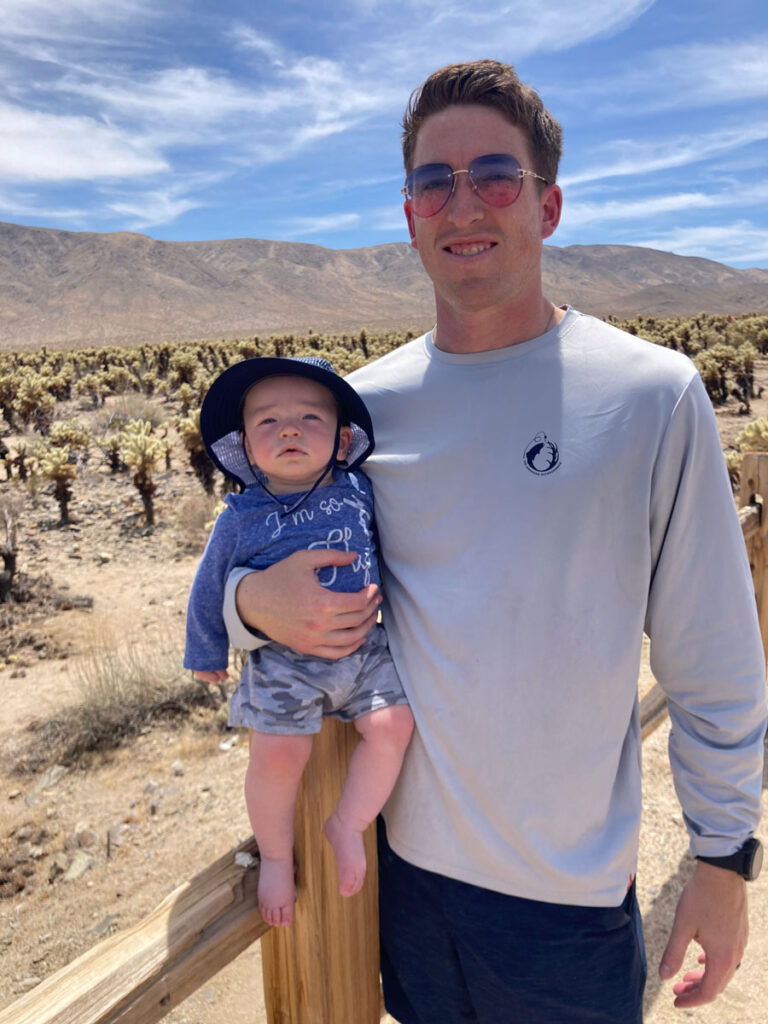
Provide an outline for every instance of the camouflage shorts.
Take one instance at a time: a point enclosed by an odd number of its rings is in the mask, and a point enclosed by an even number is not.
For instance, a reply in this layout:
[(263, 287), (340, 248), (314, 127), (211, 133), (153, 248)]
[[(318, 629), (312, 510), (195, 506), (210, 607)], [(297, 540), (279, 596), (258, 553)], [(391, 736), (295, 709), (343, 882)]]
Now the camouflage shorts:
[(230, 703), (229, 725), (247, 727), (260, 732), (289, 735), (312, 734), (320, 731), (323, 715), (329, 715), (349, 722), (371, 711), (408, 703), (387, 646), (386, 635), (382, 626), (378, 625), (371, 630), (360, 650), (339, 660), (324, 659), (302, 654), (274, 642), (253, 651)]

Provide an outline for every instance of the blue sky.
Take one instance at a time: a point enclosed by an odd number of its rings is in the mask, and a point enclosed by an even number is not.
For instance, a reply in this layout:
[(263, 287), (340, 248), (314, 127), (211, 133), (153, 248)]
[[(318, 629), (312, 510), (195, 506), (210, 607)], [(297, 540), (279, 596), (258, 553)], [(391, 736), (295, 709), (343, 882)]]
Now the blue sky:
[(337, 249), (407, 240), (399, 193), (402, 181), (398, 126), (410, 91), (442, 63), (488, 56), (513, 63), (565, 128), (565, 150), (560, 179), (565, 195), (564, 217), (553, 243), (623, 243), (712, 258), (736, 266), (768, 266), (768, 4), (752, 0), (521, 0), (480, 5), (474, 0), (289, 0), (277, 2), (150, 0), (0, 0), (0, 220), (73, 230), (138, 231), (167, 241), (251, 237), (312, 242)]

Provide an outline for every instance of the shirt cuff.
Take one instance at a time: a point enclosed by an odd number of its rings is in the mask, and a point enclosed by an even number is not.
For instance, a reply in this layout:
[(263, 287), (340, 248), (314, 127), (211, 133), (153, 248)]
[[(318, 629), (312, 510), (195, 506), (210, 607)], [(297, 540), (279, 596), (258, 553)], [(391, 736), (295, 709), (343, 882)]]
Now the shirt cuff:
[(254, 650), (271, 642), (269, 637), (265, 634), (246, 625), (241, 619), (237, 611), (236, 602), (236, 590), (239, 583), (244, 577), (255, 570), (245, 567), (236, 567), (230, 572), (225, 585), (223, 612), (224, 621), (231, 645), (235, 648), (243, 650)]

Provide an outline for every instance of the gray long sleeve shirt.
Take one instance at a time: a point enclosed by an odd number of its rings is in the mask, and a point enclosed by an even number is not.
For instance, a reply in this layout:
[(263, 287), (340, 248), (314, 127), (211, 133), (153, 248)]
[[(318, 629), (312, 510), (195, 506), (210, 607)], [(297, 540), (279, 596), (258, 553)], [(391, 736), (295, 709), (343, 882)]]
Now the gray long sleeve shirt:
[(420, 867), (510, 894), (551, 902), (604, 906), (620, 904), (636, 865), (641, 806), (640, 739), (637, 684), (643, 630), (651, 637), (652, 669), (667, 694), (672, 724), (670, 759), (694, 854), (733, 853), (759, 823), (766, 694), (765, 668), (748, 563), (710, 403), (694, 367), (686, 358), (569, 309), (562, 322), (539, 338), (506, 348), (466, 355), (442, 352), (426, 334), (349, 377), (371, 411), (378, 447), (365, 466), (374, 488), (387, 603), (385, 619), (391, 651), (418, 725), (394, 793), (385, 810), (389, 841), (401, 856)]

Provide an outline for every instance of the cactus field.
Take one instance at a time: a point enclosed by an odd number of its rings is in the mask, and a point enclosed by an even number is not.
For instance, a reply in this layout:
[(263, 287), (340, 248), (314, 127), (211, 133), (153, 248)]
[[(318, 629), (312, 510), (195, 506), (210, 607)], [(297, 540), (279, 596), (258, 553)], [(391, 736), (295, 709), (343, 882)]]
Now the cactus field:
[[(180, 669), (187, 592), (226, 482), (204, 453), (199, 432), (199, 404), (213, 378), (234, 361), (257, 355), (324, 354), (344, 375), (411, 339), (410, 331), (377, 335), (359, 334), (254, 337), (231, 341), (0, 352), (0, 698), (0, 1009), (101, 939), (140, 920), (171, 890), (248, 834), (241, 787), (247, 756), (245, 739), (223, 728), (226, 692), (206, 690)], [(730, 474), (737, 481), (741, 452), (768, 447), (768, 316), (700, 316), (681, 318), (610, 319), (629, 332), (690, 355), (698, 367), (715, 410)], [(688, 876), (685, 836), (665, 769), (664, 727), (647, 744), (646, 779), (651, 778), (638, 884), (646, 925), (651, 979), (677, 886)], [(165, 1018), (171, 1024), (259, 1024), (264, 1021), (257, 944)], [(760, 1024), (765, 1002), (752, 1011), (747, 995), (761, 974), (759, 950), (768, 956), (768, 929), (755, 918), (753, 948), (734, 984), (731, 1002), (695, 1013), (700, 1024), (730, 1020)], [(677, 1020), (668, 989), (649, 983), (648, 1024)], [(768, 920), (768, 894), (760, 903)]]

